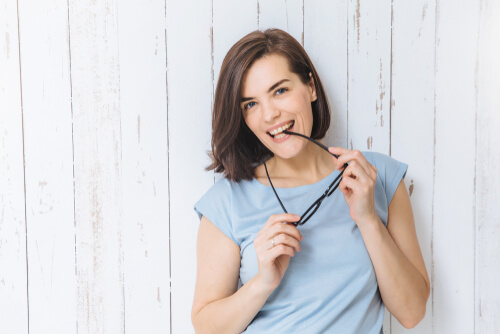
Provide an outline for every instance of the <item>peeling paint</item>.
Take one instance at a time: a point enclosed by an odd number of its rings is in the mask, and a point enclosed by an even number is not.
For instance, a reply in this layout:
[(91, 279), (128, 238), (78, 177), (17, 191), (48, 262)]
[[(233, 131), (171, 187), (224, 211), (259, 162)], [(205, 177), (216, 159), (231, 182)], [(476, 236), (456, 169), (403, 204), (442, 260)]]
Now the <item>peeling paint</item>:
[(422, 21), (424, 21), (426, 14), (427, 9), (428, 7), (428, 3), (426, 3), (423, 8), (422, 17)]
[(385, 86), (382, 73), (383, 73), (383, 68), (382, 59), (379, 59), (380, 64), (380, 68), (379, 79), (380, 80), (379, 87), (380, 92), (379, 97), (380, 105), (380, 109), (376, 109), (378, 110), (376, 111), (377, 115), (379, 110), (380, 110), (381, 114), (380, 119), (380, 125), (382, 128), (384, 124), (383, 117), (383, 112), (382, 114), (383, 108), (383, 100), (385, 96), (386, 92), (385, 91)]
[(260, 3), (261, 2), (257, 1), (257, 27), (261, 28), (260, 27)]
[(5, 36), (6, 42), (6, 58), (9, 59), (10, 55), (9, 57), (10, 51), (10, 37), (8, 32), (7, 31)]
[(373, 137), (371, 136), (367, 138), (367, 149), (370, 150), (373, 144)]
[(356, 15), (355, 19), (357, 34), (357, 39), (358, 47), (359, 49), (360, 35), (360, 0), (357, 0), (356, 9)]
[(160, 294), (160, 287), (158, 287), (157, 290), (157, 300), (160, 304), (161, 301)]
[(137, 127), (138, 139), (138, 143), (140, 143), (140, 115), (138, 115), (137, 120)]
[(287, 30), (286, 28), (287, 32), (289, 30), (288, 9), (287, 0), (285, 0), (285, 8), (286, 20), (286, 24)]

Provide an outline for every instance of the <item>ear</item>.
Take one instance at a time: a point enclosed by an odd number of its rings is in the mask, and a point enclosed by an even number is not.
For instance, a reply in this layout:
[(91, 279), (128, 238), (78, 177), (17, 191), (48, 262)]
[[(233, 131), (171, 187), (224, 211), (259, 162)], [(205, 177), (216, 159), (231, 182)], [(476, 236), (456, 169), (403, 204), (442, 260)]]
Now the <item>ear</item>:
[(308, 85), (310, 93), (311, 93), (311, 102), (313, 102), (317, 100), (317, 97), (315, 83), (311, 72), (309, 73), (310, 79), (310, 81)]

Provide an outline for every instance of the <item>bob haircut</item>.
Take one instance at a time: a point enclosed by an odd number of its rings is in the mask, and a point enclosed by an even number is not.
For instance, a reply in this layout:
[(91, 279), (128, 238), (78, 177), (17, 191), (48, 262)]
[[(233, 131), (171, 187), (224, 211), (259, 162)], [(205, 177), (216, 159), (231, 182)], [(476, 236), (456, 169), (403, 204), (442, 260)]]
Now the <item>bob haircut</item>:
[(212, 118), (212, 139), (211, 146), (212, 150), (209, 154), (213, 162), (205, 170), (214, 170), (218, 173), (224, 172), (224, 177), (235, 182), (242, 180), (251, 180), (254, 176), (254, 168), (274, 155), (265, 145), (264, 146), (248, 127), (244, 119), (240, 103), (242, 86), (246, 73), (255, 61), (269, 55), (281, 55), (287, 59), (290, 71), (298, 75), (304, 84), (310, 83), (310, 72), (314, 81), (317, 98), (312, 104), (313, 124), (311, 138), (320, 139), (324, 137), (330, 125), (330, 110), (326, 95), (318, 75), (309, 57), (301, 45), (290, 34), (278, 29), (270, 29), (263, 31), (254, 31), (245, 36), (233, 45), (225, 57), (221, 69), (215, 93)]

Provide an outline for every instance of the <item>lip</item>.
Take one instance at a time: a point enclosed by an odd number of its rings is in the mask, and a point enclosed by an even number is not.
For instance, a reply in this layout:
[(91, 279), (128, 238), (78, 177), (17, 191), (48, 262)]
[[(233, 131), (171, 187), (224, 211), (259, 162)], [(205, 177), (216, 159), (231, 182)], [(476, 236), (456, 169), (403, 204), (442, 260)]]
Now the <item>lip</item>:
[[(285, 136), (281, 138), (277, 139), (273, 137), (268, 134), (270, 138), (271, 138), (274, 143), (278, 144), (283, 142), (287, 140), (292, 135), (286, 134), (285, 135)], [(291, 128), (287, 129), (287, 131), (293, 131), (295, 124), (294, 124)], [(281, 125), (288, 124), (288, 122), (287, 122), (286, 122)]]
[(267, 133), (269, 133), (274, 130), (278, 128), (287, 124), (288, 124), (294, 120), (289, 120), (284, 122), (283, 122), (276, 125), (268, 129), (267, 128)]

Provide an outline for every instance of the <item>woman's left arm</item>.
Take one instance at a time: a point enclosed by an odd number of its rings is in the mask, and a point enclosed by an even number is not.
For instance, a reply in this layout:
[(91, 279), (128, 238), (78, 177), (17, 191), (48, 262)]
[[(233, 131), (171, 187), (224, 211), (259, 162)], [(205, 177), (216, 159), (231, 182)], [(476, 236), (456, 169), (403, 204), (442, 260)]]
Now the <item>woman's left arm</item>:
[(374, 267), (382, 299), (386, 307), (405, 328), (414, 328), (425, 316), (426, 304), (430, 291), (430, 285), (428, 276), (417, 238), (411, 204), (402, 179), (388, 207), (388, 219), (386, 228), (374, 210), (374, 192), (376, 177), (376, 168), (369, 163), (360, 152), (334, 148), (329, 151), (341, 155), (336, 162), (340, 168), (346, 162), (351, 162), (344, 173), (343, 180), (339, 188), (343, 193), (350, 208), (350, 213), (360, 230)]

